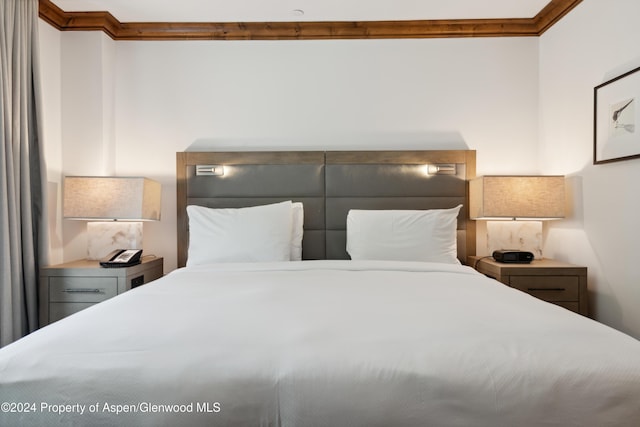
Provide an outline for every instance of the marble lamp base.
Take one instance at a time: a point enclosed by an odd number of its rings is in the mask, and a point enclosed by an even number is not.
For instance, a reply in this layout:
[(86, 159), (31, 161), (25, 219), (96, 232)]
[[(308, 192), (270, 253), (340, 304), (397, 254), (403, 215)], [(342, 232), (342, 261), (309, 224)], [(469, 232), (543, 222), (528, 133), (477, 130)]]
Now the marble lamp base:
[(515, 220), (513, 221), (487, 221), (487, 239), (488, 253), (491, 254), (496, 250), (502, 249), (528, 251), (534, 254), (535, 259), (542, 259), (542, 221), (519, 221)]
[(88, 259), (95, 260), (99, 260), (114, 250), (119, 249), (142, 249), (143, 226), (143, 222), (133, 222), (112, 221), (108, 222), (87, 222), (88, 242)]

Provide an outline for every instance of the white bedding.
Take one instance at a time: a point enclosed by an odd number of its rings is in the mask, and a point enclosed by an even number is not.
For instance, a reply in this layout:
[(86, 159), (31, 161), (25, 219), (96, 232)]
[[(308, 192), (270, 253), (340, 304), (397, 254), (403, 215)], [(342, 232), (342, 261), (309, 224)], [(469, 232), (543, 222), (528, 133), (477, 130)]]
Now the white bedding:
[(506, 287), (464, 266), (422, 263), (331, 261), (191, 266), (50, 325), (0, 350), (0, 401), (12, 403), (0, 410), (0, 425), (86, 425), (187, 426), (191, 425), (292, 426), (638, 426), (640, 422), (640, 342), (588, 319)]

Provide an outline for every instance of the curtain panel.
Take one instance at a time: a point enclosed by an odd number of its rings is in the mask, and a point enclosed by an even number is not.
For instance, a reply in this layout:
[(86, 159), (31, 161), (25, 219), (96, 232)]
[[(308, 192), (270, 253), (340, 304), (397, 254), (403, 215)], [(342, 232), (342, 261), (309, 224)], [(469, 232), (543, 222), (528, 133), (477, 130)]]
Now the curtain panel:
[(0, 0), (0, 127), (1, 146), (0, 153), (0, 346), (5, 345), (35, 330), (38, 324), (38, 266), (45, 258), (45, 247), (45, 172), (41, 147), (40, 112), (40, 89), (38, 63), (38, 0)]

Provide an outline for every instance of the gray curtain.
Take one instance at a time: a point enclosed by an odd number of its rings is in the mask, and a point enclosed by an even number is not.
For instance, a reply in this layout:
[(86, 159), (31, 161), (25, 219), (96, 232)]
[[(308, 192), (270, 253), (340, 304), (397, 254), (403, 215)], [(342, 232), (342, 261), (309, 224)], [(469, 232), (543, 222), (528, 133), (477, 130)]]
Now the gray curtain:
[(44, 179), (45, 175), (40, 146), (39, 105), (40, 93), (38, 67), (38, 0), (0, 0), (0, 136), (1, 140), (0, 157), (0, 346), (5, 345), (35, 330), (38, 325), (38, 266), (44, 255), (45, 244), (40, 244), (44, 237)]

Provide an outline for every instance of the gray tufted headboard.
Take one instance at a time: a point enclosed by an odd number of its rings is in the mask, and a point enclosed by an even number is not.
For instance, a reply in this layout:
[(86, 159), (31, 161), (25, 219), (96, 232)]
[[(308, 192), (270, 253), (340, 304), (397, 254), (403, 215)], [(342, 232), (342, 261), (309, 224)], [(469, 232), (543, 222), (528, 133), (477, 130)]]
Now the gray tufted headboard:
[[(424, 209), (453, 207), (459, 204), (464, 204), (458, 223), (458, 256), (463, 261), (470, 255), (475, 255), (475, 223), (468, 220), (468, 181), (475, 177), (475, 150), (440, 150), (436, 151), (331, 151), (325, 152), (309, 151), (285, 152), (177, 152), (177, 188), (178, 266), (186, 265), (188, 242), (188, 220), (185, 207), (192, 204), (216, 208), (253, 206), (288, 200), (304, 202), (304, 222), (303, 259), (349, 259), (346, 250), (346, 217), (349, 209)], [(218, 176), (196, 174), (197, 165), (224, 165), (224, 175)], [(427, 165), (456, 166), (444, 174), (426, 174)]]

